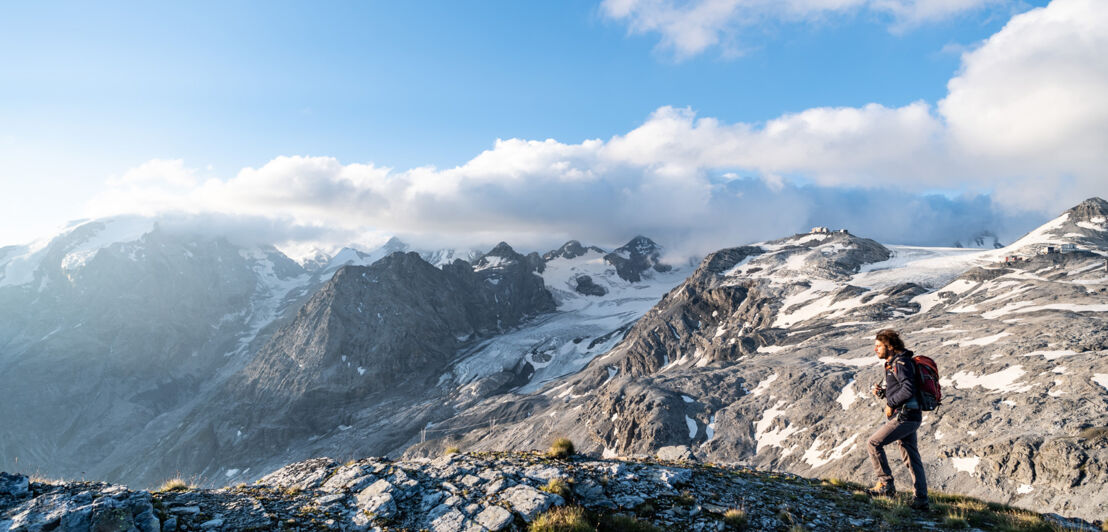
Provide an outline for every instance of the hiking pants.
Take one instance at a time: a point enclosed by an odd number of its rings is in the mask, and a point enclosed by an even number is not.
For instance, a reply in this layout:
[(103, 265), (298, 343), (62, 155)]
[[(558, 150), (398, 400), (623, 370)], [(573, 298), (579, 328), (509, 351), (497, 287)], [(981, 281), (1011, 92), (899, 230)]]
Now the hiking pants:
[(879, 481), (893, 487), (893, 477), (884, 450), (884, 446), (895, 441), (899, 443), (903, 461), (909, 468), (913, 481), (916, 499), (927, 499), (927, 487), (923, 464), (917, 446), (917, 431), (920, 425), (919, 421), (899, 421), (895, 415), (868, 439), (868, 449), (872, 464)]

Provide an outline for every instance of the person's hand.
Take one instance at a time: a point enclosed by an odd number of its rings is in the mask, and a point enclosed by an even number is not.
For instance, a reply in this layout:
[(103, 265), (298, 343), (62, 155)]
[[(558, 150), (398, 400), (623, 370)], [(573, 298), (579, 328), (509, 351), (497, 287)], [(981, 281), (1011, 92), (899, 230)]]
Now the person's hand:
[(871, 391), (874, 396), (878, 398), (883, 398), (883, 394), (884, 390), (879, 384), (874, 384)]
[(886, 418), (891, 418), (893, 415), (893, 408), (890, 406), (886, 406), (884, 412)]

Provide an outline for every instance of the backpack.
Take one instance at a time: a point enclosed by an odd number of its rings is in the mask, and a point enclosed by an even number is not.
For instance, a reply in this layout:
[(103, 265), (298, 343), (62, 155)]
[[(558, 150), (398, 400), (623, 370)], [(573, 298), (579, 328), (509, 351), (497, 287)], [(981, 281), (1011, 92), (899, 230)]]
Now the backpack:
[(929, 357), (921, 355), (914, 355), (912, 359), (916, 366), (918, 389), (918, 403), (922, 411), (932, 411), (941, 405), (942, 397), (939, 372), (936, 363)]

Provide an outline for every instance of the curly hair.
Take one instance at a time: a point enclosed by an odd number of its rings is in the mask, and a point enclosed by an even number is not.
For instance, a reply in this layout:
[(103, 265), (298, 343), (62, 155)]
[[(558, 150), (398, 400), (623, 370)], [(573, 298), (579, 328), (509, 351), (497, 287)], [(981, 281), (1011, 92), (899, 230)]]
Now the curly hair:
[(877, 332), (875, 339), (891, 348), (896, 352), (907, 350), (904, 343), (897, 332), (891, 329), (884, 329)]

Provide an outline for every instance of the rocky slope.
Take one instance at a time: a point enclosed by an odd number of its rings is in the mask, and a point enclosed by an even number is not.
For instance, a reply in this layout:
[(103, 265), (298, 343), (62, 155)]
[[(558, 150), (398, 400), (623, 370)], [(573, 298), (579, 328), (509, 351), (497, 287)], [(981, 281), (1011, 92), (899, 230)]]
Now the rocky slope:
[[(667, 294), (612, 350), (596, 358), (582, 371), (534, 393), (492, 397), (471, 407), (469, 415), (490, 417), (510, 405), (526, 405), (526, 418), (454, 434), (410, 448), (407, 455), (435, 454), (448, 445), (465, 449), (532, 448), (556, 434), (570, 435), (587, 452), (605, 456), (649, 454), (663, 446), (683, 445), (703, 460), (737, 462), (810, 476), (835, 476), (862, 482), (871, 480), (864, 442), (881, 422), (880, 404), (865, 391), (882, 375), (872, 351), (873, 332), (886, 326), (900, 330), (913, 350), (936, 358), (944, 375), (945, 405), (925, 417), (920, 443), (932, 488), (1091, 518), (1108, 513), (1103, 487), (1108, 481), (1108, 358), (1106, 255), (1108, 251), (1108, 203), (1094, 197), (1006, 248), (990, 251), (886, 246), (845, 233), (811, 234), (723, 250), (708, 256), (688, 280)], [(1040, 248), (1074, 244), (1072, 253), (1039, 254)], [(909, 485), (903, 468), (895, 468), (900, 486)]]
[(767, 474), (744, 468), (658, 460), (635, 461), (578, 459), (555, 460), (535, 453), (450, 454), (436, 459), (398, 461), (370, 458), (339, 464), (325, 457), (289, 465), (251, 484), (218, 489), (196, 489), (178, 485), (153, 493), (99, 483), (49, 483), (0, 472), (0, 530), (138, 530), (143, 532), (189, 530), (428, 530), (436, 532), (523, 530), (553, 507), (572, 505), (588, 510), (602, 530), (642, 529), (708, 531), (748, 529), (759, 530), (879, 530), (958, 529), (971, 525), (985, 528), (1098, 530), (1097, 524), (995, 506), (952, 496), (935, 497), (931, 512), (911, 512), (900, 499), (868, 499), (857, 487), (838, 481), (810, 480), (785, 474)]
[(239, 370), (272, 330), (271, 326), (302, 300), (314, 277), (271, 246), (244, 246), (215, 235), (203, 235), (142, 218), (117, 218), (78, 223), (55, 237), (32, 245), (0, 248), (0, 386), (8, 399), (0, 402), (0, 421), (7, 429), (0, 433), (0, 465), (19, 463), (52, 475), (86, 473), (117, 479), (110, 471), (122, 460), (111, 456), (122, 444), (151, 435), (149, 424), (165, 414), (187, 409), (192, 399), (224, 375)]
[[(197, 399), (195, 408), (149, 448), (139, 450), (144, 459), (124, 464), (122, 474), (151, 484), (178, 470), (201, 474), (211, 482), (254, 479), (261, 470), (324, 453), (354, 456), (398, 453), (413, 443), (475, 423), (496, 423), (486, 415), (457, 415), (477, 401), (513, 390), (533, 388), (576, 371), (605, 350), (669, 288), (683, 278), (651, 259), (624, 266), (640, 280), (626, 282), (598, 248), (583, 248), (581, 254), (551, 252), (546, 260), (535, 253), (524, 256), (502, 243), (472, 262), (457, 261), (437, 269), (416, 253), (393, 253), (367, 267), (344, 265), (257, 352), (250, 362), (212, 393)], [(591, 274), (605, 290), (605, 297), (588, 296), (570, 288), (582, 272)], [(501, 409), (500, 416), (523, 416), (526, 403)], [(639, 247), (657, 254), (659, 247), (640, 237)]]

